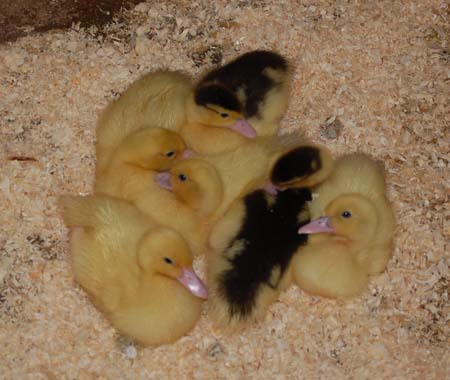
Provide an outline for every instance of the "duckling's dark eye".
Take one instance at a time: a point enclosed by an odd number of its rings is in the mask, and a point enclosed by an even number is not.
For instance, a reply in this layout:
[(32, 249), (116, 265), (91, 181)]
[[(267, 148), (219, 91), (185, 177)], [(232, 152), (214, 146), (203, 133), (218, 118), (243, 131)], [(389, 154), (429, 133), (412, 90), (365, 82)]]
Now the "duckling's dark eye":
[(172, 264), (171, 265), (173, 264), (173, 260), (167, 257), (164, 257), (164, 261), (168, 264)]
[(185, 181), (187, 180), (187, 176), (183, 174), (179, 174), (178, 177), (180, 181)]
[(165, 156), (168, 157), (173, 157), (175, 155), (175, 151), (169, 151), (165, 153)]
[(350, 211), (345, 211), (341, 213), (341, 216), (344, 218), (350, 218), (352, 215)]
[(225, 113), (220, 113), (220, 116), (223, 118), (225, 118), (229, 117), (229, 114)]

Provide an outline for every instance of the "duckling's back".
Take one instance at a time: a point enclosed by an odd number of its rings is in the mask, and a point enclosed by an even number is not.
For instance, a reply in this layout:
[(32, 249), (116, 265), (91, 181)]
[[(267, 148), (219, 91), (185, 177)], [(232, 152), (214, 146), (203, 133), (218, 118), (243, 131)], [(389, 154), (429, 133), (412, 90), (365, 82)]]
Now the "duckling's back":
[(67, 226), (72, 228), (71, 237), (71, 248), (75, 278), (91, 295), (100, 299), (101, 303), (96, 302), (102, 309), (109, 308), (104, 303), (111, 303), (112, 292), (104, 293), (102, 289), (131, 288), (137, 276), (135, 276), (138, 270), (135, 255), (137, 243), (148, 228), (154, 225), (151, 219), (139, 212), (137, 208), (125, 201), (115, 198), (103, 196), (89, 196), (87, 197), (63, 197), (62, 202), (64, 210), (64, 219)]
[(243, 55), (226, 65), (210, 72), (202, 79), (201, 83), (214, 82), (219, 82), (239, 95), (240, 90), (245, 93), (244, 112), (247, 118), (255, 116), (259, 111), (259, 105), (263, 100), (268, 91), (275, 86), (279, 86), (282, 82), (281, 77), (270, 73), (270, 70), (284, 73), (288, 71), (288, 66), (287, 62), (283, 57), (276, 53), (268, 51), (254, 51)]
[(244, 115), (255, 129), (259, 136), (267, 136), (275, 133), (278, 128), (278, 123), (287, 108), (290, 85), (291, 71), (288, 62), (279, 54), (269, 51), (252, 51), (241, 56), (227, 64), (210, 72), (199, 82), (199, 87), (208, 83), (216, 83), (224, 86), (234, 93), (242, 104)]
[(365, 196), (371, 199), (381, 199), (385, 198), (385, 182), (382, 169), (377, 162), (376, 162), (367, 155), (358, 153), (345, 156), (337, 160), (331, 175), (324, 183), (317, 187), (318, 196), (311, 205), (311, 215), (313, 219), (323, 215), (324, 210), (332, 200), (343, 194), (352, 193), (357, 193)]
[(234, 206), (218, 224), (211, 236), (211, 245), (215, 251), (210, 254), (208, 265), (208, 278), (210, 290), (211, 313), (214, 319), (221, 324), (233, 327), (251, 320), (257, 320), (263, 316), (266, 308), (286, 286), (290, 279), (288, 269), (291, 259), (298, 247), (306, 242), (307, 236), (297, 234), (298, 227), (308, 221), (308, 214), (306, 210), (306, 201), (310, 200), (310, 192), (307, 188), (286, 190), (274, 197), (270, 196), (263, 190), (257, 190), (247, 195)]
[(300, 248), (298, 252), (292, 260), (292, 271), (294, 280), (304, 291), (330, 298), (347, 298), (358, 295), (363, 291), (367, 284), (368, 280), (367, 272), (364, 267), (348, 249), (344, 244), (339, 244), (333, 236), (325, 234), (311, 235), (306, 246)]

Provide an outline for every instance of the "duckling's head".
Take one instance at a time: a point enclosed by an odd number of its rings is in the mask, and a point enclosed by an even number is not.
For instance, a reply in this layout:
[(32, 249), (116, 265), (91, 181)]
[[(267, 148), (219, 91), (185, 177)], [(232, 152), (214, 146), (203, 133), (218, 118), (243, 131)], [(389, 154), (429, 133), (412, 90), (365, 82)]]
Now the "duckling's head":
[(298, 232), (303, 234), (330, 233), (356, 244), (364, 245), (372, 240), (376, 232), (379, 221), (376, 208), (372, 201), (365, 197), (359, 194), (354, 193), (352, 194), (345, 194), (336, 198), (328, 204), (325, 210), (325, 216), (315, 220), (306, 225), (301, 227)]
[(174, 165), (170, 172), (160, 173), (156, 175), (155, 180), (162, 188), (172, 191), (179, 200), (198, 212), (203, 215), (208, 216), (216, 210), (222, 200), (223, 192), (223, 186), (222, 181), (215, 167), (200, 159), (192, 158), (180, 161)]
[(140, 167), (147, 170), (165, 171), (171, 168), (176, 160), (181, 157), (186, 146), (182, 138), (176, 132), (161, 128), (144, 128), (126, 137), (122, 144), (118, 149), (115, 159), (117, 159), (128, 164)]
[(192, 257), (191, 252), (186, 242), (178, 233), (171, 229), (167, 228), (156, 228), (146, 233), (142, 238), (139, 244), (137, 257), (140, 268), (147, 273), (151, 273), (158, 276), (163, 276), (171, 278), (177, 281), (194, 295), (201, 298), (207, 298), (207, 291), (206, 287), (202, 281), (196, 274), (192, 268)]
[(245, 118), (242, 103), (234, 92), (219, 84), (212, 83), (209, 83), (198, 86), (188, 101), (187, 110), (188, 118), (190, 122), (194, 122), (213, 127), (220, 127), (227, 128), (247, 138), (251, 139), (256, 137), (256, 131)]

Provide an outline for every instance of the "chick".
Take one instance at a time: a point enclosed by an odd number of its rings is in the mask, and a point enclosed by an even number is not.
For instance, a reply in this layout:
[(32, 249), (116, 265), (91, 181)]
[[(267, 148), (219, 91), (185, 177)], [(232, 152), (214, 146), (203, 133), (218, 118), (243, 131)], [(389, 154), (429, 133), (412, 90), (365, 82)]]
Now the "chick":
[(224, 66), (211, 71), (202, 78), (196, 86), (187, 103), (187, 113), (188, 123), (182, 126), (180, 132), (190, 147), (202, 154), (212, 154), (234, 149), (238, 146), (257, 136), (267, 136), (274, 135), (279, 127), (279, 123), (287, 107), (290, 85), (291, 71), (286, 60), (277, 53), (268, 51), (252, 51), (241, 56)]
[(131, 133), (122, 140), (116, 148), (113, 153), (102, 172), (98, 172), (95, 184), (95, 192), (132, 200), (140, 193), (148, 190), (148, 182), (152, 180), (152, 172), (168, 170), (176, 161), (182, 157), (186, 147), (181, 137), (175, 132), (161, 128), (144, 128)]
[(207, 242), (214, 215), (223, 198), (223, 181), (214, 166), (198, 158), (191, 158), (177, 162), (169, 172), (158, 173), (154, 177), (154, 186), (159, 186), (158, 190), (147, 190), (134, 200), (135, 204), (142, 210), (156, 219), (161, 225), (169, 226), (177, 231), (185, 238), (195, 255), (206, 252)]
[[(262, 318), (267, 308), (278, 296), (291, 280), (290, 271), (290, 261), (301, 245), (306, 244), (307, 235), (300, 235), (296, 232), (300, 226), (309, 222), (309, 214), (306, 202), (311, 200), (311, 191), (306, 188), (292, 188), (283, 190), (273, 197), (263, 190), (253, 191), (236, 202), (219, 222), (215, 225), (210, 238), (212, 251), (208, 258), (208, 284), (212, 317), (220, 326), (235, 328), (243, 326), (248, 323)], [(296, 174), (303, 178), (305, 183), (316, 184), (311, 178), (320, 178), (316, 172), (323, 170), (319, 164), (314, 171), (309, 170), (317, 156), (310, 154), (309, 146), (303, 150), (304, 156), (300, 155), (301, 150), (295, 150), (296, 154), (289, 153), (291, 158), (295, 156), (299, 161), (299, 166), (305, 171), (296, 170)], [(299, 180), (296, 185), (302, 186)]]
[(158, 345), (173, 342), (192, 329), (200, 316), (202, 299), (208, 297), (205, 286), (192, 269), (192, 257), (189, 249), (183, 238), (173, 230), (159, 227), (154, 221), (128, 202), (115, 198), (103, 196), (89, 196), (87, 197), (63, 197), (61, 201), (64, 209), (64, 219), (67, 226), (71, 228), (70, 244), (76, 281), (86, 290), (93, 302), (119, 332), (145, 345)]
[(190, 79), (180, 72), (158, 71), (143, 76), (129, 86), (121, 95), (119, 99), (109, 104), (102, 113), (97, 124), (97, 141), (96, 145), (97, 167), (97, 173), (101, 173), (106, 167), (114, 151), (123, 139), (132, 132), (147, 127), (160, 127), (175, 131), (179, 130), (180, 126), (186, 123), (186, 102), (193, 90)]
[(299, 234), (318, 234), (310, 236), (307, 246), (301, 248), (293, 261), (293, 274), (295, 281), (301, 288), (310, 293), (332, 298), (346, 298), (360, 294), (366, 288), (370, 275), (383, 271), (391, 255), (394, 226), (394, 215), (385, 194), (385, 184), (382, 171), (372, 159), (362, 154), (352, 154), (339, 159), (332, 174), (317, 190), (318, 197), (311, 202), (310, 208), (313, 221), (299, 229)]

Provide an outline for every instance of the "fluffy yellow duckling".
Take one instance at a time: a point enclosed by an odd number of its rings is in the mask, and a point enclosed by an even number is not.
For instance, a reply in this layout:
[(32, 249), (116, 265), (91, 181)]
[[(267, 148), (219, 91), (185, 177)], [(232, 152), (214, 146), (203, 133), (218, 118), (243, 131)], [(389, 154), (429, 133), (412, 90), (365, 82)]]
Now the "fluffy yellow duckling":
[(192, 257), (189, 249), (183, 238), (173, 230), (159, 227), (154, 221), (128, 202), (115, 198), (103, 196), (90, 196), (88, 197), (63, 197), (61, 201), (64, 209), (64, 219), (67, 226), (71, 228), (70, 244), (76, 281), (85, 289), (98, 309), (102, 311), (114, 327), (123, 334), (145, 345), (158, 345), (173, 342), (191, 330), (200, 316), (202, 299), (208, 297), (205, 286), (192, 269)]
[(155, 185), (159, 187), (159, 191), (146, 191), (134, 200), (135, 204), (142, 210), (153, 217), (163, 225), (169, 226), (177, 231), (185, 238), (195, 255), (204, 253), (207, 248), (207, 241), (214, 214), (221, 203), (223, 198), (223, 182), (215, 167), (198, 158), (190, 158), (176, 163), (169, 172), (155, 174), (154, 179)]
[(192, 91), (190, 79), (180, 72), (160, 71), (144, 75), (128, 87), (121, 95), (119, 99), (110, 103), (102, 113), (97, 124), (97, 142), (96, 146), (97, 166), (97, 173), (101, 173), (106, 167), (114, 151), (123, 139), (132, 132), (147, 127), (160, 127), (175, 131), (179, 130), (180, 126), (186, 123), (186, 102)]
[(212, 154), (234, 149), (240, 145), (257, 136), (268, 136), (273, 135), (278, 131), (280, 121), (287, 108), (290, 85), (291, 71), (287, 62), (281, 55), (270, 51), (252, 51), (241, 56), (223, 66), (209, 72), (198, 83), (187, 104), (187, 124), (183, 125), (180, 132), (188, 145), (198, 152), (204, 154)]
[(292, 269), (295, 281), (301, 288), (310, 293), (332, 298), (346, 298), (360, 294), (366, 288), (370, 275), (383, 271), (391, 255), (394, 229), (394, 217), (391, 206), (385, 195), (385, 184), (382, 171), (372, 159), (362, 154), (352, 154), (344, 157), (337, 161), (335, 169), (330, 177), (317, 190), (318, 197), (311, 202), (310, 208), (313, 221), (299, 229), (300, 234), (314, 234), (309, 237), (308, 244), (300, 249), (293, 261)]
[(185, 154), (185, 144), (181, 137), (175, 132), (161, 128), (144, 128), (131, 133), (121, 141), (106, 164), (103, 171), (97, 173), (95, 188), (96, 192), (130, 200), (139, 194), (148, 190), (152, 183), (153, 172), (167, 170), (178, 160)]

